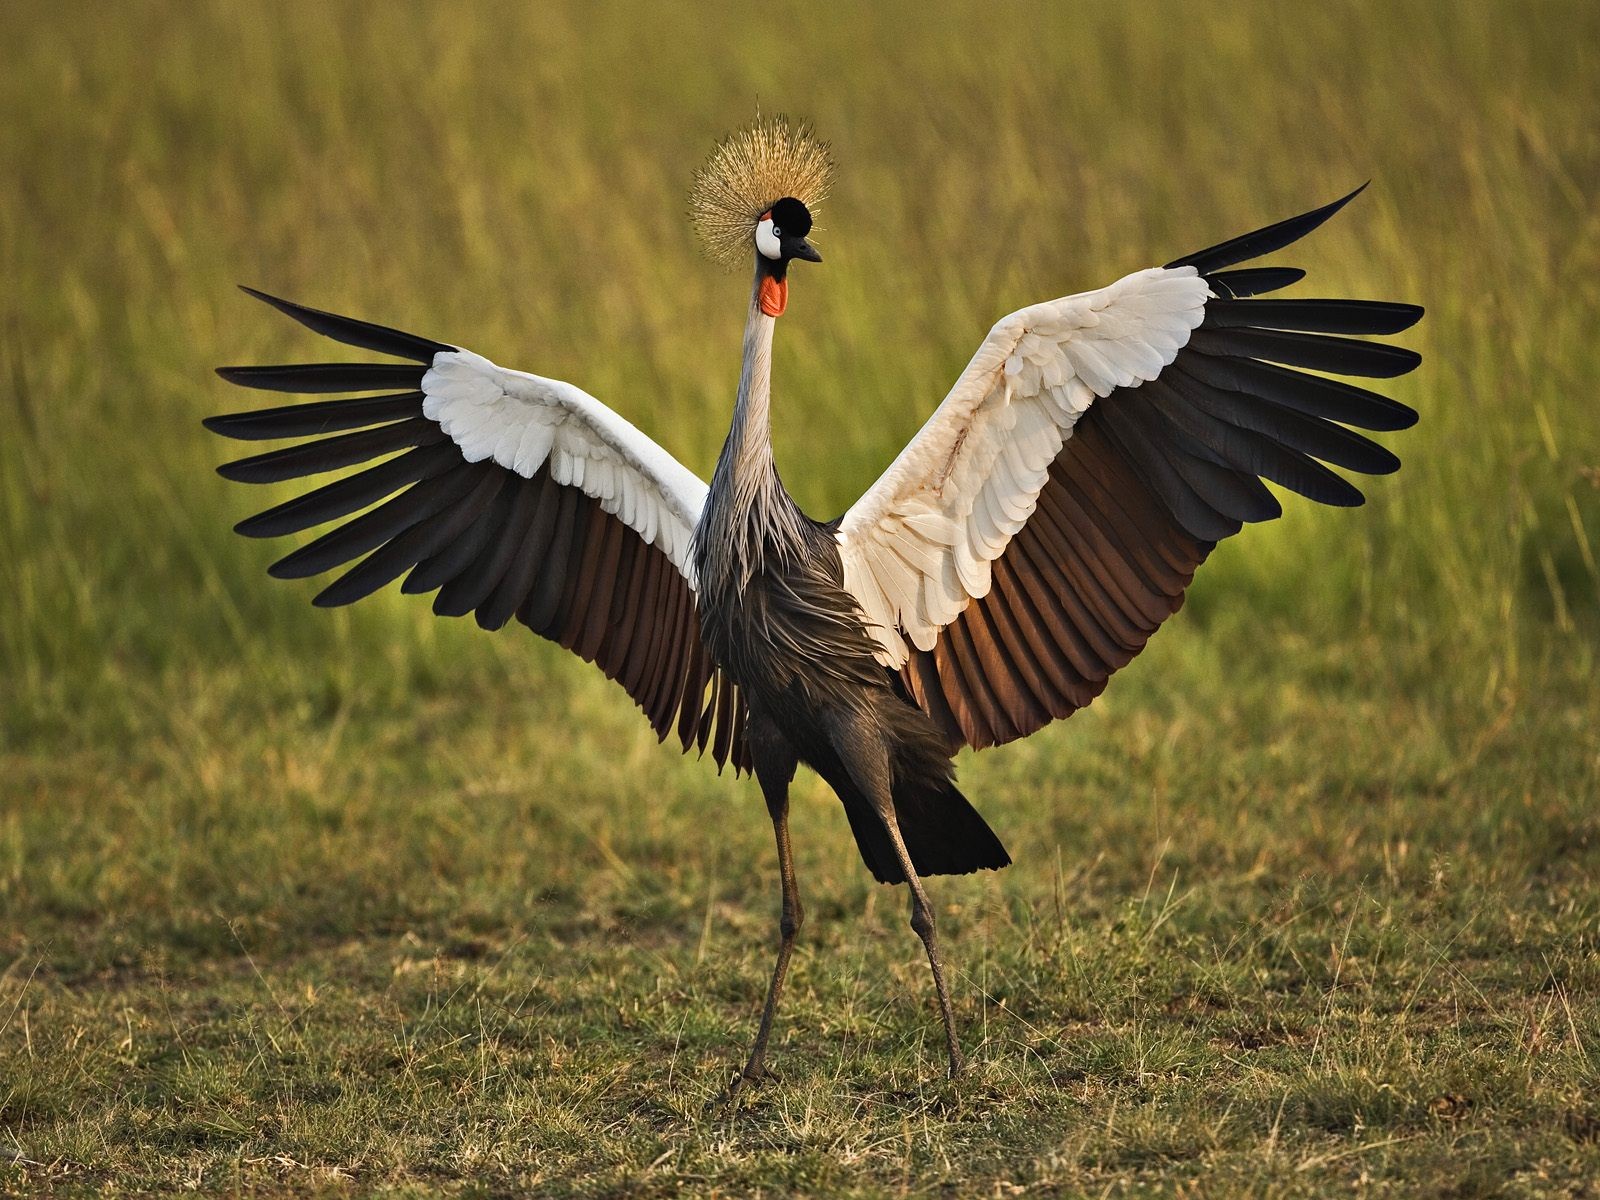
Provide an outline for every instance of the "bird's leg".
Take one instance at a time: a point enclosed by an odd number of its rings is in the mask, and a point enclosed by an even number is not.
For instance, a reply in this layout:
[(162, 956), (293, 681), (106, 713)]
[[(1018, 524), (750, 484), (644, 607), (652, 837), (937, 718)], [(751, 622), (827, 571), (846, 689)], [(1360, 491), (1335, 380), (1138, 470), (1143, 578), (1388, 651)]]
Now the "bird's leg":
[(787, 797), (783, 798), (780, 806), (773, 809), (773, 820), (778, 850), (782, 897), (779, 948), (757, 1033), (747, 1062), (740, 1076), (741, 1082), (754, 1083), (773, 1077), (765, 1062), (765, 1054), (779, 996), (783, 985), (796, 936), (803, 922), (803, 908), (799, 899), (792, 858), (787, 821)]
[(885, 804), (875, 804), (897, 856), (911, 893), (910, 924), (924, 945), (930, 965), (945, 1028), (949, 1058), (948, 1077), (954, 1080), (964, 1070), (964, 1059), (957, 1036), (954, 1016), (937, 945), (935, 919), (931, 905), (902, 838), (891, 799)]
[(887, 749), (871, 729), (846, 725), (835, 734), (835, 743), (852, 778), (865, 793), (884, 826), (911, 893), (910, 924), (922, 942), (928, 957), (944, 1023), (949, 1057), (949, 1078), (954, 1079), (964, 1070), (964, 1060), (957, 1035), (954, 1016), (937, 945), (934, 913), (900, 831), (892, 794), (892, 777)]
[(774, 730), (752, 728), (750, 740), (754, 769), (761, 786), (773, 824), (777, 848), (781, 887), (780, 939), (778, 953), (757, 1033), (746, 1065), (730, 1086), (730, 1094), (736, 1094), (743, 1085), (762, 1082), (774, 1076), (765, 1064), (765, 1055), (777, 1004), (785, 978), (794, 942), (805, 918), (799, 896), (788, 827), (788, 789), (798, 763), (793, 752)]

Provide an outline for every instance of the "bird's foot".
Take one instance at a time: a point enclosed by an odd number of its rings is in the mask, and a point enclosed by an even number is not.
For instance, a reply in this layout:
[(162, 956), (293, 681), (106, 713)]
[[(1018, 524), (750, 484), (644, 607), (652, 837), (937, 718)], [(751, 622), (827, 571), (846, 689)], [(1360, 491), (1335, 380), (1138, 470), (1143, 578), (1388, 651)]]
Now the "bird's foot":
[(952, 1048), (946, 1079), (953, 1082), (962, 1078), (967, 1070), (966, 1060), (958, 1048)]
[(779, 1082), (779, 1076), (760, 1062), (751, 1062), (731, 1078), (723, 1098), (729, 1104), (736, 1102), (745, 1091), (769, 1082)]

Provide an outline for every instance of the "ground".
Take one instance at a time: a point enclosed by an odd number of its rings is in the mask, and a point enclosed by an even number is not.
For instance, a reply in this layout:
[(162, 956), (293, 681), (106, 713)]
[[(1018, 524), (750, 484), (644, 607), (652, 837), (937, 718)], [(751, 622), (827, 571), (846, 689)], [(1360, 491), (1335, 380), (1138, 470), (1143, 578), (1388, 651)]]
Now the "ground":
[[(1600, 703), (1594, 687), (1600, 540), (1600, 141), (1591, 110), (1600, 16), (1591, 5), (1177, 6), (1075, 9), (723, 7), (686, 30), (660, 12), (160, 3), (106, 10), (21, 1), (0, 14), (8, 61), (0, 90), (0, 850), (0, 1190), (19, 1194), (914, 1195), (1588, 1196), (1600, 1174)], [(235, 537), (228, 526), (287, 493), (223, 484), (210, 469), (231, 453), (197, 419), (250, 402), (207, 374), (216, 363), (307, 359), (325, 348), (229, 287), (236, 281), (464, 343), (503, 362), (582, 383), (706, 474), (732, 398), (745, 285), (698, 260), (681, 210), (692, 166), (758, 102), (813, 117), (842, 166), (814, 237), (828, 261), (795, 278), (774, 365), (779, 466), (811, 512), (840, 512), (918, 426), (995, 317), (1033, 300), (1091, 287), (1375, 181), (1338, 220), (1282, 260), (1314, 272), (1298, 292), (1421, 301), (1424, 368), (1391, 388), (1423, 421), (1385, 439), (1407, 464), (1355, 511), (1290, 510), (1218, 549), (1180, 612), (1091, 709), (1018, 745), (960, 759), (962, 784), (1013, 852), (1010, 870), (932, 883), (972, 1071), (946, 1084), (936, 1008), (902, 893), (870, 882), (833, 797), (802, 774), (793, 829), (808, 918), (773, 1042), (774, 1082), (732, 1108), (715, 1102), (752, 1036), (777, 931), (771, 834), (755, 786), (658, 746), (620, 690), (523, 630), (487, 635), (391, 593), (331, 614), (263, 570), (283, 549)]]

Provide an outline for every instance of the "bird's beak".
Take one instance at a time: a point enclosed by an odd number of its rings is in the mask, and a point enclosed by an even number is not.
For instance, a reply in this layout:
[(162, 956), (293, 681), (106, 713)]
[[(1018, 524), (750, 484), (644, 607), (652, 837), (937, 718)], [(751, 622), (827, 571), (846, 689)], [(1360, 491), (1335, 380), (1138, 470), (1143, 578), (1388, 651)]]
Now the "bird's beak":
[(786, 248), (789, 257), (801, 259), (816, 263), (822, 262), (822, 256), (812, 244), (804, 237), (793, 239), (785, 239), (788, 244)]

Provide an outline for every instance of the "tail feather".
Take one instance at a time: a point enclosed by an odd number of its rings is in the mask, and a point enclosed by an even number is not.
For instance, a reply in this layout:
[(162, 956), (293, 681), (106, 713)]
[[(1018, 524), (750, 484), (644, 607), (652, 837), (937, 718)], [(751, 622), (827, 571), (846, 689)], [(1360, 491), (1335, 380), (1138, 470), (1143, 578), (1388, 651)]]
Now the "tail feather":
[[(925, 713), (902, 695), (885, 689), (880, 696), (872, 728), (883, 738), (890, 757), (891, 791), (899, 831), (918, 876), (971, 873), (981, 869), (1001, 869), (1012, 862), (998, 837), (956, 786), (951, 753), (940, 730)], [(879, 882), (892, 884), (906, 881), (896, 852), (873, 803), (859, 786), (833, 746), (823, 742), (809, 748), (806, 760), (821, 773), (841, 800), (864, 863)]]
[[(897, 788), (895, 803), (900, 832), (919, 876), (967, 874), (983, 869), (1000, 869), (1012, 863), (1008, 852), (984, 819), (951, 781), (941, 791), (902, 796)], [(852, 789), (843, 799), (848, 819), (864, 862), (877, 881), (891, 884), (905, 882), (900, 864), (881, 821), (865, 798)]]
[(1010, 864), (1011, 859), (997, 836), (950, 779), (939, 793), (923, 792), (910, 798), (896, 794), (896, 810), (901, 831), (916, 870), (922, 875), (971, 873), (979, 869), (1000, 869)]

